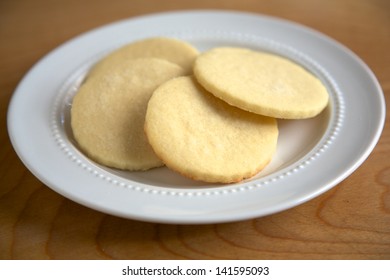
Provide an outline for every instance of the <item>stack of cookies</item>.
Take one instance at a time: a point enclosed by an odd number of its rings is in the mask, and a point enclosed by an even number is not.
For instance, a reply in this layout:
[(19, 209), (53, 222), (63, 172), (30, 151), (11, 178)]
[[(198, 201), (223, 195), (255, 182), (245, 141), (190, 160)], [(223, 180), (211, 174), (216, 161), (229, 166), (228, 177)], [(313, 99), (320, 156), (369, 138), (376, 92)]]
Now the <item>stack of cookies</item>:
[(276, 150), (278, 134), (277, 118), (290, 119), (310, 118), (319, 114), (328, 104), (328, 93), (321, 81), (302, 67), (287, 59), (276, 55), (241, 48), (219, 47), (200, 54), (193, 46), (183, 41), (167, 38), (151, 38), (127, 45), (105, 57), (93, 67), (74, 98), (71, 111), (71, 124), (74, 136), (81, 150), (92, 159), (99, 163), (110, 167), (129, 170), (146, 170), (163, 165), (187, 177), (207, 182), (230, 183), (252, 177), (269, 163)]

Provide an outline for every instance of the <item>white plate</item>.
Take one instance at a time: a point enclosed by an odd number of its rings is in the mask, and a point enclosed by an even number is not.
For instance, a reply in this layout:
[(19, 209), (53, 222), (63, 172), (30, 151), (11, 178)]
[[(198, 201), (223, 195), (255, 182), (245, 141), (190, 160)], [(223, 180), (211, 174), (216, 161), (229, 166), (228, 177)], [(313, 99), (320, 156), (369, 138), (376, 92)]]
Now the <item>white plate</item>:
[[(151, 15), (122, 21), (93, 30), (74, 39), (55, 49), (34, 66), (21, 82), (14, 94), (8, 111), (8, 126), (10, 138), (19, 157), (35, 176), (55, 191), (85, 206), (114, 215), (139, 220), (172, 223), (209, 223), (233, 221), (263, 216), (293, 207), (311, 199), (330, 189), (354, 171), (367, 157), (377, 143), (384, 125), (385, 113), (384, 97), (376, 78), (365, 64), (349, 50), (333, 40), (315, 31), (288, 21), (253, 14), (213, 11), (190, 11)], [(241, 183), (225, 185), (205, 184), (185, 179), (164, 167), (145, 172), (125, 172), (103, 167), (86, 158), (76, 147), (69, 125), (69, 112), (73, 95), (89, 67), (107, 52), (123, 44), (152, 36), (169, 36), (186, 40), (202, 50), (221, 45), (240, 46), (276, 53), (287, 57), (302, 65), (319, 77), (330, 90), (330, 105), (320, 116), (309, 120), (279, 122), (280, 133), (277, 152), (270, 165), (254, 178)]]

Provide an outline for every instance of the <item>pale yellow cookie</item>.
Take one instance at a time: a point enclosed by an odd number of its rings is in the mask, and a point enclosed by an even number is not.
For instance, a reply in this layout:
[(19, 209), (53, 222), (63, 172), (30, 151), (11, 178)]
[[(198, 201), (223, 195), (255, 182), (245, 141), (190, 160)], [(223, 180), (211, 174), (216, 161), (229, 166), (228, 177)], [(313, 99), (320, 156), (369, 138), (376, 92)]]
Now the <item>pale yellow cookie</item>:
[(226, 183), (240, 181), (256, 174), (267, 165), (275, 151), (277, 143), (278, 131), (277, 124), (275, 119), (247, 112), (227, 104), (206, 91), (197, 83), (193, 77), (180, 77), (168, 81), (157, 88), (149, 102), (145, 119), (145, 130), (148, 139), (155, 152), (168, 167), (190, 178), (201, 181)]
[(127, 44), (109, 54), (96, 64), (91, 70), (89, 75), (93, 75), (101, 69), (103, 70), (111, 65), (116, 65), (122, 61), (145, 57), (154, 57), (164, 59), (179, 65), (184, 69), (186, 74), (192, 73), (193, 62), (199, 53), (197, 49), (190, 44), (184, 41), (172, 38), (160, 37), (154, 37)]
[(74, 136), (81, 149), (91, 158), (104, 165), (121, 169), (136, 170), (144, 170), (163, 165), (148, 143), (143, 130), (145, 115), (148, 101), (154, 90), (162, 83), (174, 77), (181, 76), (185, 72), (181, 67), (168, 61), (155, 58), (142, 58), (122, 63), (118, 62), (114, 67), (108, 67), (86, 80), (74, 97), (71, 110), (71, 125)]
[(328, 91), (318, 78), (299, 65), (283, 57), (264, 52), (260, 52), (242, 48), (222, 47), (209, 50), (197, 57), (194, 66), (194, 74), (200, 84), (213, 94), (232, 105), (251, 112), (276, 118), (291, 119), (298, 119), (314, 117), (322, 111), (328, 104)]

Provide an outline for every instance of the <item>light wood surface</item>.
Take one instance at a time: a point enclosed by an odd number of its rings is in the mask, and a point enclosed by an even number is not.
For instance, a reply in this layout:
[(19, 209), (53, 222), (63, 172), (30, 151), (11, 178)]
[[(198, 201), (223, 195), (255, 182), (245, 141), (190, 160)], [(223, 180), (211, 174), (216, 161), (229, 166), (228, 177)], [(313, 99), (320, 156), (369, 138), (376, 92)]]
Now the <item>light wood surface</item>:
[(166, 0), (162, 1), (140, 0), (125, 1), (81, 0), (54, 1), (46, 0), (1, 0), (0, 5), (0, 230), (0, 259), (390, 259), (390, 135), (387, 123), (380, 140), (374, 151), (358, 170), (336, 187), (313, 200), (292, 209), (266, 217), (239, 222), (209, 225), (172, 225), (156, 224), (123, 219), (97, 212), (75, 203), (54, 192), (38, 180), (26, 169), (13, 150), (7, 133), (6, 116), (9, 101), (18, 83), (30, 68), (44, 55), (67, 40), (88, 30), (114, 21), (155, 12), (189, 9), (225, 9), (245, 11), (270, 15), (292, 20), (318, 30), (337, 40), (352, 50), (366, 62), (376, 75), (388, 99), (390, 92), (390, 0), (306, 0), (296, 1), (242, 0), (238, 1), (228, 0), (215, 1), (209, 0)]

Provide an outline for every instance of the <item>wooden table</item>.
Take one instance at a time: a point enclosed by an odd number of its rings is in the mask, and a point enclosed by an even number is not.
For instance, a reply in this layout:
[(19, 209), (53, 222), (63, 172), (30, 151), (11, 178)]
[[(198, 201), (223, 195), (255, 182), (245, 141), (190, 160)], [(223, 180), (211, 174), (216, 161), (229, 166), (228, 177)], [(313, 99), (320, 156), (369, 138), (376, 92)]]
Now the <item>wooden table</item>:
[(123, 219), (98, 212), (79, 205), (54, 192), (34, 177), (21, 162), (11, 146), (6, 127), (6, 115), (9, 101), (18, 83), (33, 64), (49, 51), (71, 38), (93, 28), (118, 20), (156, 12), (189, 9), (228, 9), (253, 12), (275, 16), (295, 21), (318, 30), (337, 40), (352, 50), (366, 62), (376, 75), (386, 96), (390, 98), (390, 2), (386, 0), (309, 0), (293, 1), (243, 0), (239, 1), (227, 0), (212, 1), (208, 0), (120, 1), (89, 0), (85, 1), (74, 0), (60, 1), (38, 0), (1, 0), (0, 5), (0, 144), (0, 259), (390, 259), (390, 129), (386, 126), (379, 142), (373, 152), (360, 168), (336, 187), (315, 199), (289, 210), (263, 218), (231, 223), (207, 225), (164, 225)]

